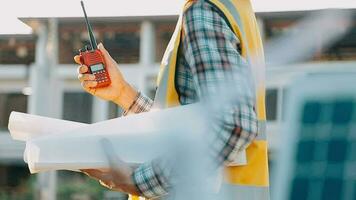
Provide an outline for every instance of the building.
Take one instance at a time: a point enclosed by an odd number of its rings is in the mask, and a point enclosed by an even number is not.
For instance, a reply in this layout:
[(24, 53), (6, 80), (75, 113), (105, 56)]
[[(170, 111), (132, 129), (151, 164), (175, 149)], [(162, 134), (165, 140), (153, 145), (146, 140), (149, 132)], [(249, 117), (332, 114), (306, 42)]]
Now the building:
[[(73, 56), (77, 54), (79, 49), (87, 43), (88, 39), (86, 28), (82, 18), (23, 18), (22, 20), (33, 27), (35, 33), (31, 35), (0, 35), (0, 177), (0, 188), (14, 189), (21, 184), (20, 180), (29, 178), (26, 167), (22, 160), (22, 155), (24, 144), (12, 141), (7, 130), (8, 116), (12, 110), (23, 112), (39, 110), (38, 99), (47, 91), (37, 90), (41, 86), (30, 87), (34, 84), (47, 84), (45, 80), (39, 83), (33, 76), (34, 72), (43, 73), (48, 73), (55, 81), (49, 89), (56, 101), (50, 103), (55, 105), (50, 116), (87, 123), (92, 123), (120, 116), (121, 111), (116, 105), (92, 97), (84, 92), (76, 78), (76, 66), (73, 62)], [(125, 17), (103, 17), (90, 19), (98, 41), (103, 42), (111, 54), (119, 63), (121, 69), (127, 80), (140, 90), (152, 97), (155, 91), (155, 81), (159, 68), (159, 62), (173, 32), (177, 18), (176, 14), (165, 16)], [(311, 59), (304, 63), (298, 63), (283, 67), (271, 67), (267, 69), (267, 100), (268, 128), (269, 141), (271, 146), (270, 151), (272, 162), (274, 153), (278, 148), (278, 137), (283, 107), (283, 95), (287, 90), (288, 83), (294, 76), (312, 71), (356, 69), (356, 18), (353, 18), (353, 28), (340, 40), (328, 48), (320, 48)], [(264, 40), (267, 42), (271, 39), (287, 31), (299, 20), (312, 11), (299, 11), (297, 12), (285, 12), (257, 13)], [(52, 71), (40, 71), (47, 67)], [(351, 11), (356, 14), (356, 10)], [(319, 43), (316, 38), (315, 43)]]

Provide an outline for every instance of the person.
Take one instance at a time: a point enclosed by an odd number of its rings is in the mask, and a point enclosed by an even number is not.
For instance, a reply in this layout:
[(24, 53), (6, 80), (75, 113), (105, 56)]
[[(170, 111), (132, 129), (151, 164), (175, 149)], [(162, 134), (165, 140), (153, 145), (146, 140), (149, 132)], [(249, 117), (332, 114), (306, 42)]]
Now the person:
[[(154, 100), (150, 99), (130, 85), (125, 79), (120, 71), (119, 66), (102, 44), (97, 45), (103, 55), (112, 83), (109, 87), (95, 89), (96, 83), (94, 75), (86, 74), (88, 67), (81, 64), (78, 55), (73, 59), (79, 64), (78, 71), (78, 77), (85, 91), (95, 96), (115, 103), (123, 109), (125, 115), (147, 112), (153, 107), (164, 108), (190, 104), (198, 102), (205, 98), (213, 96), (220, 87), (219, 83), (229, 79), (232, 73), (245, 81), (240, 87), (246, 95), (241, 97), (245, 101), (237, 101), (226, 110), (222, 111), (223, 115), (212, 131), (215, 136), (209, 153), (219, 166), (225, 166), (230, 177), (230, 182), (247, 186), (268, 188), (267, 153), (265, 141), (253, 143), (259, 136), (260, 128), (260, 121), (264, 121), (264, 91), (263, 84), (258, 83), (254, 84), (255, 77), (253, 66), (262, 63), (263, 55), (261, 42), (254, 15), (249, 0), (199, 0), (195, 1), (187, 0), (183, 11), (180, 17), (174, 34), (162, 61), (163, 65), (159, 77), (157, 92)], [(142, 164), (138, 166), (131, 166), (117, 158), (118, 165), (115, 169), (101, 170), (84, 170), (86, 174), (95, 179), (99, 180), (101, 184), (111, 189), (148, 198), (158, 198), (168, 194), (171, 186), (169, 178), (169, 171), (157, 160)], [(237, 155), (247, 149), (247, 166), (240, 167), (236, 160)], [(240, 13), (243, 19), (234, 19), (235, 13)], [(237, 4), (241, 5), (246, 11), (238, 9)], [(258, 156), (249, 156), (256, 150)], [(254, 194), (258, 193), (258, 189), (254, 188)], [(262, 68), (259, 74), (263, 74)], [(264, 191), (263, 196), (268, 195)]]

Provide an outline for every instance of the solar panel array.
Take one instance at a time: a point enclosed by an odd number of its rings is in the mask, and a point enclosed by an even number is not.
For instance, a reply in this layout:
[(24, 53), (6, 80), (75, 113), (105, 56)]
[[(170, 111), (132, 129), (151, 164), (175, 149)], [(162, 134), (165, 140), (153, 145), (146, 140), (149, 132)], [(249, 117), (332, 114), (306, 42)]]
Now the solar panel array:
[(349, 97), (339, 98), (337, 97), (329, 99), (307, 100), (302, 105), (302, 111), (299, 117), (297, 136), (297, 146), (294, 156), (295, 165), (293, 171), (294, 175), (291, 181), (291, 186), (289, 194), (289, 200), (356, 200), (356, 99)]

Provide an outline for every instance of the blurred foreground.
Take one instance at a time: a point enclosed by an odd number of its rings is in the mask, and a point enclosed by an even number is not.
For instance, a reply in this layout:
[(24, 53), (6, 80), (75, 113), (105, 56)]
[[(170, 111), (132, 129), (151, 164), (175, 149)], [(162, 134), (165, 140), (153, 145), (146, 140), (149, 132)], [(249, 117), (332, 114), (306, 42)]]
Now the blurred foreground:
[[(356, 10), (347, 10), (352, 16), (331, 18), (338, 21), (325, 25), (323, 20), (313, 22), (312, 26), (305, 21), (299, 22), (311, 13), (308, 11), (269, 13), (258, 13), (258, 18), (266, 44), (266, 53), (269, 64), (267, 71), (267, 98), (268, 136), (270, 148), (272, 199), (356, 199), (356, 177), (354, 172), (356, 144), (355, 140), (356, 114), (354, 88), (347, 87), (356, 85), (347, 74), (356, 73)], [(34, 112), (53, 117), (87, 123), (92, 123), (121, 116), (121, 110), (113, 104), (96, 99), (83, 92), (75, 76), (76, 67), (73, 63), (72, 58), (88, 39), (82, 18), (54, 18), (42, 20), (36, 19), (22, 19), (37, 31), (34, 35), (0, 35), (0, 127), (2, 131), (0, 135), (0, 199), (38, 199), (39, 192), (43, 189), (51, 191), (50, 185), (55, 186), (57, 199), (118, 199), (120, 194), (106, 191), (97, 183), (81, 175), (61, 171), (57, 175), (57, 181), (37, 183), (34, 176), (30, 176), (22, 158), (24, 144), (14, 142), (10, 139), (7, 129), (8, 117), (11, 111)], [(139, 89), (152, 97), (155, 91), (155, 80), (159, 62), (175, 26), (176, 16), (147, 17), (128, 17), (96, 18), (92, 20), (98, 40), (102, 41), (120, 65), (128, 80)], [(43, 84), (49, 84), (52, 91), (40, 90)], [(311, 73), (315, 75), (303, 79), (297, 78)], [(311, 30), (313, 34), (307, 35), (303, 34)], [(287, 119), (287, 124), (283, 124), (283, 119)], [(313, 28), (306, 32), (305, 27)], [(285, 152), (285, 156), (278, 153)], [(290, 175), (287, 179), (284, 174)], [(297, 143), (298, 145), (285, 145)]]

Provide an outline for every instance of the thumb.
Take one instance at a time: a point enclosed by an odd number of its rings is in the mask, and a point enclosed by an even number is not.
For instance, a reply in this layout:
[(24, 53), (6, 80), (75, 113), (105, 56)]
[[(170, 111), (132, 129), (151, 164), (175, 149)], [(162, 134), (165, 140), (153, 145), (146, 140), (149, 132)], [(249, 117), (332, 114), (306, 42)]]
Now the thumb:
[(102, 43), (101, 42), (98, 46), (98, 48), (101, 52), (105, 60), (109, 61), (113, 61), (113, 60), (108, 51), (107, 51)]
[(80, 58), (82, 56), (76, 55), (74, 58), (74, 60), (77, 64), (82, 65)]

